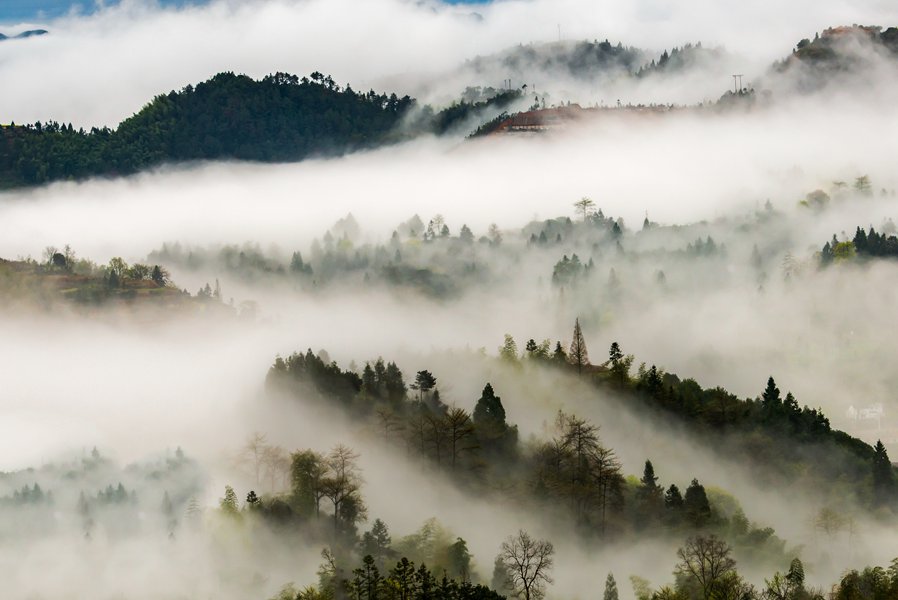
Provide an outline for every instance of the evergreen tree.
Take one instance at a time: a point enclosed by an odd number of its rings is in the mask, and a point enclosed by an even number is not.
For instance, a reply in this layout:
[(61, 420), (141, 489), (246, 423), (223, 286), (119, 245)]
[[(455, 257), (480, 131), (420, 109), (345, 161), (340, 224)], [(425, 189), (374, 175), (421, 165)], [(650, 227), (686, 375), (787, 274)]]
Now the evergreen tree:
[(710, 504), (703, 486), (694, 478), (687, 489), (684, 500), (684, 508), (687, 517), (694, 526), (698, 527), (702, 527), (707, 524), (711, 516), (711, 511)]
[(605, 587), (603, 596), (603, 600), (619, 600), (619, 596), (616, 583), (613, 575), (610, 571), (606, 579)]
[(411, 385), (411, 388), (419, 391), (419, 400), (423, 400), (426, 394), (430, 392), (436, 385), (436, 379), (430, 371), (423, 370), (416, 373), (415, 383)]
[(471, 575), (471, 564), (472, 556), (469, 551), (466, 543), (464, 539), (458, 537), (454, 543), (448, 547), (448, 554), (449, 564), (448, 575), (453, 578), (460, 579), (463, 581), (470, 581)]
[(553, 359), (558, 363), (567, 363), (567, 355), (562, 346), (559, 340), (556, 344), (553, 354)]
[(220, 507), (223, 513), (227, 515), (234, 515), (238, 514), (238, 503), (237, 496), (233, 488), (228, 484), (225, 488), (224, 498), (220, 499)]
[(535, 340), (531, 338), (527, 342), (525, 346), (525, 350), (527, 354), (528, 358), (535, 358), (535, 356), (538, 351), (538, 346), (535, 341)]
[(501, 555), (499, 555), (495, 558), (493, 571), (490, 584), (490, 587), (500, 593), (507, 593), (510, 588), (510, 576), (509, 571), (504, 562)]
[(895, 484), (893, 468), (885, 447), (879, 439), (874, 448), (873, 467), (873, 479), (874, 495), (876, 503), (882, 505), (890, 503), (893, 497)]
[(379, 387), (377, 377), (374, 370), (368, 362), (366, 362), (362, 375), (362, 392), (369, 397), (379, 397)]
[(381, 519), (377, 518), (374, 522), (370, 531), (364, 533), (360, 545), (360, 553), (364, 555), (369, 555), (373, 557), (376, 563), (382, 568), (384, 560), (389, 554), (392, 541), (387, 526)]
[(638, 488), (637, 493), (640, 511), (645, 517), (643, 524), (649, 524), (659, 515), (664, 503), (664, 492), (662, 487), (657, 484), (658, 478), (655, 476), (653, 466), (650, 460), (645, 461), (643, 476), (640, 481), (642, 485)]
[(762, 395), (762, 405), (768, 415), (778, 412), (778, 410), (782, 405), (780, 393), (772, 376), (768, 380), (766, 388)]
[(589, 365), (588, 351), (586, 345), (579, 322), (578, 317), (575, 321), (575, 325), (573, 333), (573, 337), (568, 358), (571, 364), (577, 367), (578, 374), (581, 374), (583, 367)]
[(683, 498), (678, 488), (675, 484), (671, 484), (665, 494), (664, 500), (665, 508), (672, 510), (677, 511), (683, 508), (684, 502)]
[(153, 268), (151, 276), (152, 281), (156, 283), (160, 287), (164, 286), (166, 282), (166, 278), (164, 274), (162, 269), (156, 264)]
[(609, 354), (609, 358), (612, 365), (614, 365), (622, 359), (624, 355), (623, 354), (618, 343), (617, 342), (613, 342), (610, 347)]
[(476, 404), (473, 414), (473, 420), (476, 426), (483, 426), (502, 427), (506, 426), (506, 414), (500, 398), (494, 394), (494, 390), (490, 383), (487, 383), (483, 390), (481, 397)]
[(505, 334), (503, 346), (499, 348), (499, 354), (502, 359), (512, 363), (516, 363), (518, 359), (517, 345), (513, 337), (509, 334)]
[(254, 490), (251, 490), (247, 495), (246, 499), (246, 503), (251, 511), (261, 505), (261, 500)]

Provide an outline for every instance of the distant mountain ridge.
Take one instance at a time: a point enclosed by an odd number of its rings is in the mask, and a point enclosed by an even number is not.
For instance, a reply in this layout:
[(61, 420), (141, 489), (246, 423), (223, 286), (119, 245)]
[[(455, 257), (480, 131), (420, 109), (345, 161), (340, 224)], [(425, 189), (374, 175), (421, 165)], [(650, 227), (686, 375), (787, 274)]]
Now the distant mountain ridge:
[(40, 36), (47, 35), (49, 31), (42, 29), (36, 29), (34, 30), (30, 30), (24, 31), (18, 34), (10, 36), (0, 33), (0, 41), (18, 39), (23, 39)]
[(317, 72), (303, 78), (281, 72), (257, 80), (227, 71), (199, 84), (158, 96), (115, 129), (74, 130), (73, 126), (52, 122), (29, 125), (0, 125), (0, 188), (101, 176), (126, 175), (165, 164), (209, 160), (241, 160), (273, 163), (295, 161), (314, 156), (334, 156), (393, 143), (422, 134), (440, 134), (468, 127), (482, 112), (486, 120), (522, 99), (516, 90), (481, 92), (469, 101), (457, 102), (437, 112), (407, 96), (354, 91), (350, 86), (341, 87), (330, 77)]
[(692, 64), (723, 58), (726, 53), (720, 48), (704, 48), (700, 42), (657, 52), (612, 42), (607, 39), (601, 41), (564, 41), (518, 45), (490, 55), (476, 57), (465, 62), (462, 68), (481, 74), (503, 72), (521, 82), (530, 82), (544, 74), (588, 82), (601, 78), (630, 77), (640, 77), (664, 71), (668, 73), (686, 68)]
[[(0, 188), (35, 185), (54, 181), (125, 175), (162, 165), (204, 160), (241, 160), (265, 162), (290, 162), (314, 156), (333, 156), (402, 141), (416, 136), (465, 130), (485, 133), (522, 110), (547, 108), (545, 92), (507, 79), (502, 89), (470, 87), (461, 99), (438, 111), (407, 96), (355, 92), (350, 86), (340, 87), (331, 78), (315, 72), (309, 78), (279, 73), (257, 80), (232, 73), (221, 73), (205, 82), (161, 95), (114, 129), (73, 130), (72, 126), (54, 122), (29, 125), (0, 125)], [(870, 87), (883, 77), (898, 73), (898, 28), (856, 26), (830, 28), (813, 38), (800, 41), (791, 55), (759, 74), (758, 85), (730, 91), (715, 104), (722, 109), (755, 107), (755, 86), (764, 93), (758, 94), (767, 104), (769, 89), (809, 93), (855, 81)], [(606, 40), (519, 46), (503, 53), (474, 59), (465, 66), (484, 73), (479, 80), (489, 82), (488, 72), (497, 67), (523, 73), (529, 65), (560, 77), (586, 79), (609, 74), (634, 80), (661, 75), (660, 90), (669, 83), (688, 80), (688, 71), (712, 68), (725, 51), (689, 44), (662, 53), (657, 60), (644, 51)], [(43, 35), (36, 30), (18, 36)], [(650, 106), (669, 106), (665, 101)]]

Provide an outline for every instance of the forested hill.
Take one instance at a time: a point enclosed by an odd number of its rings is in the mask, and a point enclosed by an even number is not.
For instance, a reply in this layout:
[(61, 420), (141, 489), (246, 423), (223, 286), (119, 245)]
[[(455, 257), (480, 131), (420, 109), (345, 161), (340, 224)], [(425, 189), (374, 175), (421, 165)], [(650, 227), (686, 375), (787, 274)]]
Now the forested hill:
[(94, 175), (128, 174), (166, 162), (229, 158), (264, 161), (296, 160), (314, 154), (332, 154), (385, 142), (414, 103), (412, 99), (373, 93), (357, 93), (349, 88), (341, 89), (329, 78), (316, 73), (310, 79), (282, 74), (271, 75), (257, 81), (243, 75), (222, 72), (205, 82), (157, 97), (136, 114), (122, 122), (116, 130), (94, 128), (88, 132), (55, 123), (3, 128), (3, 144), (0, 153), (0, 176), (6, 185), (31, 184), (63, 179), (76, 179)]
[[(573, 376), (609, 394), (602, 396), (647, 419), (652, 415), (690, 431), (692, 438), (723, 459), (738, 457), (738, 462), (752, 474), (758, 484), (779, 489), (813, 490), (823, 502), (843, 503), (850, 501), (891, 518), (898, 509), (898, 474), (881, 442), (874, 447), (833, 428), (821, 410), (801, 406), (791, 393), (782, 395), (772, 376), (759, 399), (741, 399), (721, 388), (702, 388), (695, 380), (681, 378), (643, 362), (634, 377), (630, 371), (635, 357), (623, 354), (617, 342), (612, 345), (605, 366), (590, 365), (578, 322), (569, 354), (558, 342), (553, 353), (549, 340), (539, 344), (530, 339), (523, 355), (519, 355), (512, 337), (508, 335), (499, 360), (519, 370), (520, 377), (545, 376), (554, 371), (557, 377)], [(377, 427), (417, 436), (408, 443), (418, 444), (421, 457), (432, 453), (437, 463), (445, 459), (444, 439), (453, 439), (443, 429), (451, 410), (440, 398), (434, 373), (420, 371), (413, 386), (407, 386), (396, 363), (366, 364), (361, 374), (340, 367), (309, 352), (276, 359), (268, 374), (268, 387), (301, 396), (311, 391), (352, 416), (377, 421)], [(482, 450), (498, 443), (504, 450), (503, 463), (478, 463), (479, 477), (487, 470), (494, 481), (504, 473), (520, 471), (517, 428), (505, 422), (502, 408), (502, 435), (492, 442), (481, 439), (474, 446)], [(434, 438), (420, 428), (422, 415)], [(483, 394), (492, 396), (493, 390), (488, 383)], [(417, 391), (412, 397), (406, 394), (408, 387)], [(477, 425), (477, 408), (471, 417)], [(583, 349), (579, 359), (574, 350)]]
[(0, 188), (90, 177), (124, 175), (169, 162), (224, 159), (276, 162), (299, 160), (314, 155), (328, 156), (390, 143), (404, 136), (425, 131), (442, 133), (487, 107), (503, 108), (518, 96), (517, 92), (500, 93), (480, 102), (458, 103), (436, 115), (426, 107), (416, 114), (414, 129), (401, 132), (399, 127), (417, 104), (413, 98), (370, 92), (361, 93), (336, 84), (330, 77), (314, 72), (309, 78), (279, 73), (256, 80), (244, 75), (223, 72), (205, 82), (159, 96), (115, 129), (97, 128), (86, 131), (55, 123), (0, 127)]

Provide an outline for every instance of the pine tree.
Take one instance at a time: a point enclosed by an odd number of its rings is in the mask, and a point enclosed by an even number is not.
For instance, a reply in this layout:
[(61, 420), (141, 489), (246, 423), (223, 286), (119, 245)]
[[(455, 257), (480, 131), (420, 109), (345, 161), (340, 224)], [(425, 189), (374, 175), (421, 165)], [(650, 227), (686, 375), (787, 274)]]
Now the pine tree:
[(672, 483), (665, 494), (664, 503), (666, 508), (670, 510), (678, 510), (682, 509), (684, 502), (683, 498), (678, 488), (675, 484)]
[(238, 503), (237, 496), (233, 488), (228, 484), (225, 488), (224, 498), (220, 499), (220, 507), (223, 513), (230, 515), (234, 515), (238, 514)]
[(436, 386), (436, 379), (432, 374), (432, 373), (426, 370), (423, 370), (416, 373), (415, 383), (411, 385), (411, 388), (419, 391), (419, 400), (423, 401), (425, 395), (431, 391)]
[(777, 411), (775, 410), (782, 405), (780, 393), (772, 376), (768, 380), (766, 388), (762, 396), (762, 405), (768, 413)]
[(512, 363), (516, 363), (518, 359), (518, 352), (516, 343), (513, 337), (509, 334), (505, 334), (503, 346), (499, 348), (499, 354), (502, 359)]
[(553, 359), (559, 363), (563, 363), (567, 361), (567, 356), (559, 340), (556, 344), (553, 354)]
[(374, 522), (370, 531), (363, 534), (360, 546), (361, 553), (364, 555), (371, 555), (375, 560), (382, 569), (384, 560), (389, 554), (392, 541), (389, 531), (385, 523), (381, 519), (377, 518)]
[(165, 276), (161, 268), (157, 264), (153, 268), (151, 276), (152, 281), (156, 283), (160, 287), (164, 286), (166, 282)]
[(534, 358), (538, 350), (538, 346), (535, 341), (535, 340), (531, 338), (527, 342), (525, 346), (525, 350), (529, 358)]
[(785, 577), (794, 595), (793, 597), (799, 598), (803, 597), (805, 576), (803, 565), (799, 558), (796, 557), (791, 561), (789, 570)]
[(506, 414), (500, 398), (495, 395), (493, 388), (490, 383), (487, 383), (483, 390), (482, 394), (476, 405), (472, 416), (475, 425), (484, 425), (497, 427), (506, 425)]
[(583, 367), (589, 365), (588, 351), (586, 345), (579, 322), (578, 317), (575, 321), (575, 325), (568, 359), (570, 363), (576, 366), (579, 374), (581, 374)]
[(890, 503), (893, 497), (895, 484), (893, 468), (885, 447), (879, 439), (874, 448), (873, 467), (873, 479), (874, 495), (876, 503), (882, 505)]
[(664, 503), (663, 496), (663, 488), (657, 484), (658, 479), (655, 475), (653, 466), (650, 460), (646, 460), (645, 463), (643, 476), (640, 481), (641, 485), (637, 492), (639, 503), (639, 509), (649, 521), (658, 516)]
[(604, 591), (603, 600), (619, 600), (619, 597), (616, 582), (614, 578), (612, 573), (609, 573), (606, 579), (605, 587)]
[(684, 502), (684, 507), (687, 516), (696, 527), (701, 527), (707, 523), (711, 516), (711, 511), (710, 504), (703, 486), (694, 478), (686, 492)]

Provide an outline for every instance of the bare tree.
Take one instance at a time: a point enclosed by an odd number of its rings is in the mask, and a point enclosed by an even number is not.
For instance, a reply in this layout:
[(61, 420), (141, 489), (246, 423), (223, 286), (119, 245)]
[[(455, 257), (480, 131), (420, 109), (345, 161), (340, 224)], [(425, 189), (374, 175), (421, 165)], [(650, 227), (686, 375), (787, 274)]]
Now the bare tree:
[(581, 216), (584, 223), (588, 218), (594, 211), (595, 204), (592, 200), (587, 197), (583, 197), (578, 201), (573, 204), (573, 205), (576, 210)]
[(417, 450), (421, 456), (425, 456), (427, 449), (427, 439), (429, 428), (428, 421), (424, 412), (420, 410), (415, 410), (407, 420), (406, 437), (406, 444), (408, 452), (411, 453), (413, 449)]
[(260, 476), (263, 459), (267, 446), (267, 440), (265, 435), (256, 431), (248, 439), (246, 443), (241, 450), (239, 458), (240, 462), (249, 463), (254, 475), (255, 486), (259, 486), (260, 482)]
[(450, 447), (451, 466), (453, 470), (456, 468), (457, 461), (462, 452), (472, 450), (477, 446), (466, 443), (466, 439), (472, 436), (474, 432), (474, 428), (470, 416), (464, 409), (453, 407), (447, 413), (444, 418), (445, 425)]
[(426, 430), (427, 439), (432, 446), (438, 469), (441, 468), (443, 453), (445, 447), (449, 441), (447, 433), (447, 425), (442, 416), (427, 413), (424, 417), (427, 429)]
[(347, 502), (361, 504), (360, 490), (362, 481), (357, 462), (360, 455), (347, 446), (341, 444), (334, 447), (327, 458), (328, 474), (322, 482), (322, 494), (332, 502), (334, 511), (334, 527), (337, 531), (343, 507)]
[(545, 586), (553, 581), (549, 574), (553, 565), (554, 547), (550, 542), (531, 538), (526, 532), (520, 529), (517, 534), (508, 538), (501, 546), (499, 556), (507, 571), (510, 579), (509, 583), (518, 597), (524, 600), (537, 600), (543, 597)]
[(288, 453), (282, 447), (276, 446), (264, 446), (262, 453), (262, 463), (266, 477), (268, 481), (269, 490), (273, 492), (277, 491), (278, 486), (287, 487), (290, 473), (290, 459)]
[(714, 587), (725, 580), (729, 574), (735, 572), (735, 561), (730, 555), (730, 547), (722, 540), (713, 535), (707, 537), (697, 536), (688, 538), (685, 546), (678, 549), (677, 554), (681, 562), (677, 564), (675, 573), (694, 580), (702, 590), (703, 598), (707, 600), (711, 597)]
[(599, 505), (601, 528), (602, 536), (606, 535), (607, 515), (609, 507), (619, 506), (621, 499), (621, 490), (624, 479), (621, 473), (621, 465), (613, 450), (601, 447), (590, 456), (590, 469), (598, 494), (597, 500)]
[(401, 433), (403, 429), (401, 420), (392, 408), (388, 407), (379, 407), (376, 411), (377, 418), (386, 443), (389, 443), (394, 433)]
[(551, 441), (543, 444), (537, 457), (540, 467), (539, 476), (541, 482), (550, 493), (569, 504), (572, 515), (578, 524), (585, 526), (592, 524), (600, 527), (603, 535), (606, 531), (608, 510), (620, 502), (623, 484), (620, 464), (613, 451), (602, 446), (597, 427), (586, 420), (559, 411), (555, 425), (558, 433)]
[(54, 255), (58, 253), (57, 247), (52, 246), (47, 246), (43, 251), (42, 255), (45, 265), (52, 265)]

